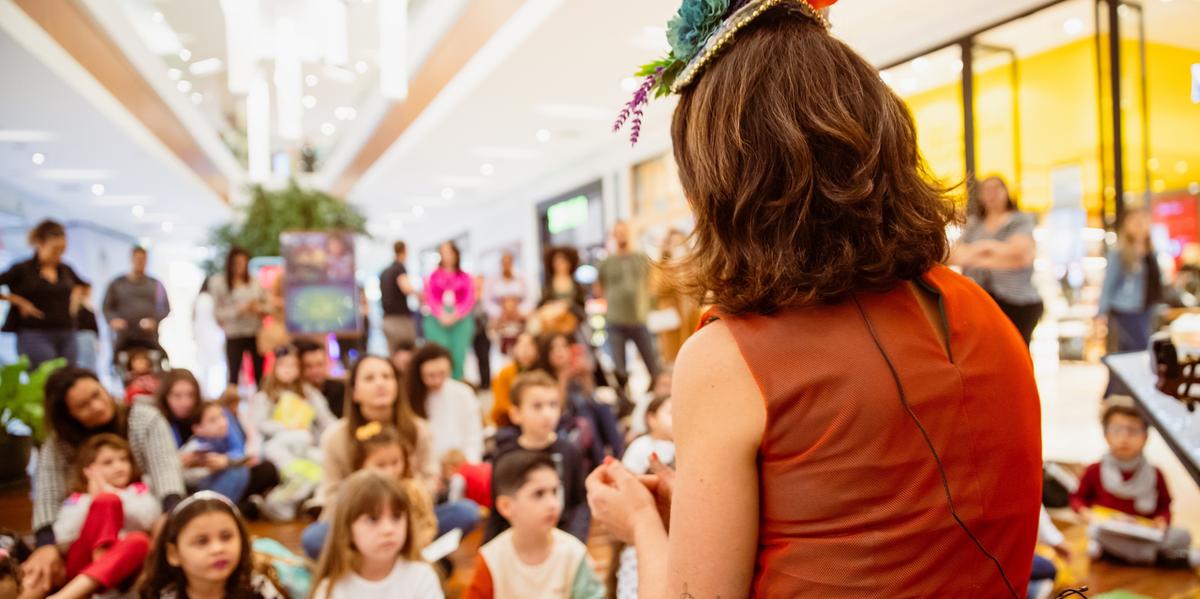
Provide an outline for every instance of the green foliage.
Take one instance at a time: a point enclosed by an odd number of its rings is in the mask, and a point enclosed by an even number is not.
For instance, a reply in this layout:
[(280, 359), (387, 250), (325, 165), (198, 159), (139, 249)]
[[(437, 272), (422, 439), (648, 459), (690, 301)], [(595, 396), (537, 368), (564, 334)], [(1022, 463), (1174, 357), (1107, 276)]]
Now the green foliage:
[(227, 224), (214, 229), (210, 236), (210, 244), (214, 252), (214, 259), (206, 265), (206, 270), (211, 273), (219, 271), (230, 246), (235, 245), (245, 248), (253, 256), (280, 256), (280, 233), (287, 231), (349, 231), (366, 235), (366, 219), (355, 207), (322, 191), (302, 188), (293, 180), (284, 190), (271, 191), (255, 185), (251, 190), (252, 200), (244, 210), (245, 218), (240, 224)]
[(16, 419), (32, 428), (35, 444), (44, 440), (44, 390), (46, 381), (53, 372), (66, 365), (66, 359), (57, 359), (42, 363), (37, 369), (29, 374), (30, 360), (23, 355), (17, 362), (0, 368), (0, 436), (7, 436), (7, 426)]

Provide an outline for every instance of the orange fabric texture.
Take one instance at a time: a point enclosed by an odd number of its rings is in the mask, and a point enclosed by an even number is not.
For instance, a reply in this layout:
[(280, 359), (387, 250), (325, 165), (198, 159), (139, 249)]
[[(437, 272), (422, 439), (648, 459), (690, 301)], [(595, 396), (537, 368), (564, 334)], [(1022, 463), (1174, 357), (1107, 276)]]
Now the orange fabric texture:
[[(943, 596), (1009, 597), (999, 572), (952, 519), (935, 462), (915, 423), (904, 410), (890, 372), (853, 300), (842, 304), (791, 309), (767, 317), (721, 318), (729, 327), (766, 401), (767, 423), (759, 455), (760, 495), (759, 545), (753, 581), (753, 597), (923, 597)], [(1040, 406), (1030, 356), (1015, 328), (981, 288), (944, 267), (928, 271), (923, 282), (940, 296), (947, 324), (950, 357), (909, 285), (881, 294), (857, 295), (900, 376), (909, 404), (924, 426), (942, 460), (957, 511), (984, 547), (997, 558), (1019, 596), (1024, 597), (1035, 543), (1041, 492)]]
[(494, 595), (494, 590), (492, 578), (486, 562), (482, 555), (478, 555), (475, 560), (473, 576), (466, 590), (463, 592), (462, 599), (492, 599)]

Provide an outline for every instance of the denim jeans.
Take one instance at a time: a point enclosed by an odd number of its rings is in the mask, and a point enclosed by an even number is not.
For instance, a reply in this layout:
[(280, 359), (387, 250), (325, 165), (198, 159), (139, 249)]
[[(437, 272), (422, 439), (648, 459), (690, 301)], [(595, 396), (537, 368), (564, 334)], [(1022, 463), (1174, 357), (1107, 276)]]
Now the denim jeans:
[(98, 372), (99, 366), (98, 362), (99, 342), (98, 337), (95, 331), (86, 330), (76, 332), (77, 348), (77, 356), (76, 365), (94, 372)]
[(78, 349), (75, 331), (69, 330), (23, 330), (17, 332), (17, 346), (18, 354), (27, 356), (30, 360), (32, 368), (36, 368), (41, 363), (58, 358), (66, 358), (69, 365), (77, 364)]
[[(434, 510), (438, 526), (438, 538), (454, 529), (461, 529), (464, 535), (473, 531), (480, 521), (480, 507), (469, 499), (435, 505)], [(331, 524), (327, 521), (317, 521), (308, 526), (302, 533), (301, 544), (306, 555), (311, 559), (318, 559), (330, 530)]]

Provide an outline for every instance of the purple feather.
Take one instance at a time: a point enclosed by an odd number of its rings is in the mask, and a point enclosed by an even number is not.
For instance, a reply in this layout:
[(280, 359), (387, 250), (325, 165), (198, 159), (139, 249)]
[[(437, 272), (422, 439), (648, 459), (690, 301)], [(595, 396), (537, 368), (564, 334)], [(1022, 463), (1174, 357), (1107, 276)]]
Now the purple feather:
[(635, 93), (632, 99), (624, 106), (614, 124), (613, 132), (620, 130), (628, 120), (632, 117), (630, 144), (636, 144), (641, 131), (642, 119), (644, 115), (642, 107), (648, 103), (652, 91), (661, 76), (664, 68), (658, 67), (653, 74), (649, 75)]

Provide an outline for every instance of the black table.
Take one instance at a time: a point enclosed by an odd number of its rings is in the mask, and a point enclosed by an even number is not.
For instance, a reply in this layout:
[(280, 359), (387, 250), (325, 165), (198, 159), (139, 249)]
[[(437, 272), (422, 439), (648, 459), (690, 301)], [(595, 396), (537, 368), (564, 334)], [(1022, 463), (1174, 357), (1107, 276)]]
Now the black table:
[(1183, 403), (1157, 390), (1156, 386), (1157, 378), (1151, 368), (1150, 353), (1144, 351), (1110, 355), (1102, 359), (1112, 374), (1130, 390), (1133, 398), (1185, 467), (1196, 483), (1200, 486), (1200, 412), (1190, 413)]

